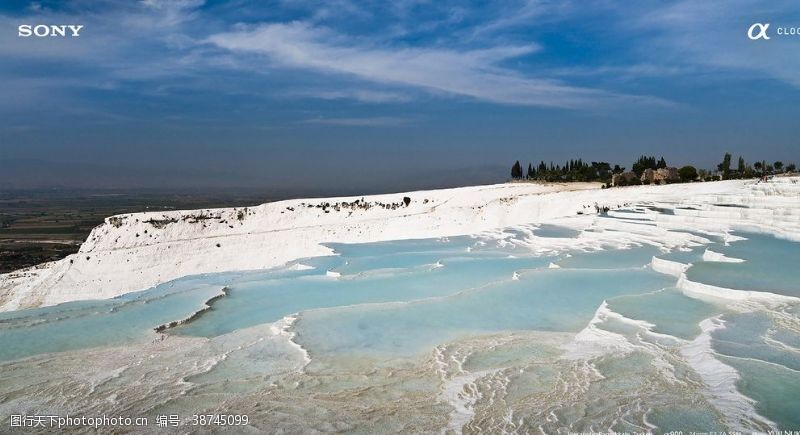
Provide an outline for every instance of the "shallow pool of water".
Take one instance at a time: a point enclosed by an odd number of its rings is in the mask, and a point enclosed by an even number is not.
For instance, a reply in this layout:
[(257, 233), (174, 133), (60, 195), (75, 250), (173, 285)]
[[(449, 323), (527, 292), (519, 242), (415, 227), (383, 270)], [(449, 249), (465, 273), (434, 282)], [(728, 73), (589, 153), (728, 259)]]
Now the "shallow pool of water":
[[(377, 431), (408, 432), (450, 429), (487, 432), (590, 431), (601, 427), (617, 431), (763, 430), (795, 427), (798, 402), (800, 323), (797, 304), (785, 301), (779, 307), (711, 302), (683, 293), (675, 277), (653, 271), (649, 266), (652, 256), (693, 264), (686, 274), (691, 280), (722, 287), (800, 295), (796, 265), (800, 263), (798, 244), (760, 234), (740, 234), (747, 239), (725, 245), (718, 236), (708, 238), (709, 244), (667, 252), (656, 246), (632, 243), (623, 250), (603, 242), (594, 249), (563, 248), (553, 255), (538, 255), (526, 249), (528, 238), (576, 239), (581, 234), (556, 224), (510, 228), (498, 234), (362, 244), (330, 244), (333, 255), (303, 259), (273, 270), (192, 276), (112, 300), (75, 302), (45, 308), (0, 314), (0, 358), (3, 371), (14, 375), (0, 381), (0, 408), (14, 410), (22, 406), (75, 411), (122, 409), (144, 413), (221, 410), (219, 403), (251, 414), (259, 430)], [(702, 257), (707, 248), (744, 263), (705, 262)], [(715, 386), (728, 381), (735, 386), (721, 397)], [(26, 389), (41, 393), (32, 403), (21, 398)], [(700, 327), (713, 319), (720, 326), (709, 332)], [(176, 322), (159, 333), (153, 328)], [(739, 418), (729, 410), (750, 412)]]

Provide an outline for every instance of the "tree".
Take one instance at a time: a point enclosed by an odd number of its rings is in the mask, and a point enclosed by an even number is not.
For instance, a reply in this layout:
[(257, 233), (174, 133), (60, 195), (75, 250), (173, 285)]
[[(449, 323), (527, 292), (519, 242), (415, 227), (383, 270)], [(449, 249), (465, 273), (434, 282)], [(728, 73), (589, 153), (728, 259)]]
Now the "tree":
[(773, 167), (774, 165), (774, 169), (778, 172), (781, 172), (783, 167), (783, 162), (781, 161), (775, 161)]
[(761, 174), (763, 171), (763, 167), (762, 162), (758, 162), (758, 161), (754, 163), (753, 166), (756, 171)]
[(725, 180), (730, 172), (731, 162), (731, 154), (727, 153), (725, 153), (722, 163), (718, 164), (718, 168), (719, 172), (721, 172), (723, 176), (723, 180), (724, 178)]
[(522, 170), (519, 161), (516, 161), (511, 170), (511, 177), (514, 179), (518, 179), (522, 178)]
[(656, 166), (656, 169), (666, 168), (667, 166), (667, 164), (665, 160), (662, 156)]
[(682, 182), (690, 182), (696, 180), (698, 176), (698, 173), (695, 167), (687, 165), (679, 169), (679, 177)]
[(533, 168), (531, 163), (530, 162), (528, 168), (527, 172), (527, 176), (530, 180), (531, 179), (535, 178), (536, 174), (534, 168)]
[(786, 166), (786, 171), (789, 172), (794, 172), (796, 169), (796, 165), (793, 163), (790, 164)]
[(611, 179), (612, 174), (611, 169), (611, 165), (607, 162), (591, 162), (591, 164), (587, 169), (586, 167), (588, 176), (585, 181), (588, 181), (598, 179), (601, 181), (607, 181)]
[(737, 171), (738, 171), (740, 175), (744, 175), (746, 168), (745, 161), (742, 156), (739, 156), (738, 160)]
[[(657, 165), (656, 160), (654, 156), (648, 157), (643, 155), (632, 165), (632, 170), (636, 175), (640, 177), (646, 169), (656, 169)], [(666, 167), (666, 162), (664, 162), (664, 167)]]

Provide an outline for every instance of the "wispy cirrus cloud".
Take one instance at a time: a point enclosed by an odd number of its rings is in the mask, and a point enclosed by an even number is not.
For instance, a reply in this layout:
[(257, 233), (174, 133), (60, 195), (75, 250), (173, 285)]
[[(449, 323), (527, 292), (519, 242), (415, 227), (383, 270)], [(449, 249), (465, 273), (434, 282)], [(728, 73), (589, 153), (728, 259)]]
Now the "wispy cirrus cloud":
[[(267, 107), (271, 99), (320, 99), (345, 105), (351, 102), (389, 105), (415, 101), (427, 95), (520, 106), (577, 109), (601, 109), (635, 106), (674, 106), (666, 98), (682, 101), (682, 97), (653, 84), (656, 79), (687, 83), (771, 77), (800, 88), (800, 58), (785, 55), (793, 51), (800, 38), (756, 43), (745, 39), (746, 26), (753, 20), (779, 18), (788, 23), (800, 22), (790, 0), (778, 0), (764, 6), (753, 0), (733, 0), (733, 8), (682, 0), (656, 4), (633, 4), (611, 0), (585, 7), (572, 0), (522, 0), (499, 3), (428, 2), (424, 0), (401, 0), (388, 7), (358, 1), (283, 0), (273, 7), (245, 0), (233, 5), (206, 3), (202, 0), (146, 0), (130, 2), (80, 0), (68, 3), (32, 3), (10, 15), (0, 10), (0, 27), (13, 30), (20, 21), (85, 22), (84, 34), (79, 40), (21, 39), (13, 31), (0, 33), (0, 54), (6, 67), (0, 76), (7, 83), (26, 80), (29, 71), (49, 69), (57, 59), (60, 71), (35, 86), (42, 91), (28, 100), (52, 101), (55, 95), (64, 94), (73, 105), (103, 82), (107, 95), (135, 90), (137, 95), (167, 97), (178, 88), (211, 94), (256, 97)], [(8, 85), (0, 96), (12, 94)], [(60, 77), (75, 78), (67, 84)], [(234, 75), (238, 80), (218, 79)], [(42, 68), (29, 68), (34, 61)]]
[(747, 29), (755, 22), (771, 23), (773, 30), (779, 26), (800, 27), (800, 12), (794, 0), (778, 0), (766, 3), (755, 0), (732, 0), (724, 8), (715, 3), (680, 0), (644, 10), (637, 10), (629, 24), (638, 31), (657, 32), (646, 39), (648, 54), (659, 56), (659, 60), (673, 66), (693, 66), (695, 70), (704, 68), (708, 71), (752, 77), (754, 73), (773, 78), (800, 88), (800, 57), (791, 54), (800, 49), (800, 37), (774, 37), (769, 41), (752, 41), (747, 38)]
[(539, 48), (537, 44), (515, 45), (498, 45), (487, 48), (475, 49), (382, 46), (376, 43), (363, 43), (323, 27), (315, 26), (305, 22), (267, 24), (213, 35), (205, 40), (214, 46), (237, 53), (262, 55), (268, 59), (272, 67), (294, 68), (354, 76), (371, 82), (416, 87), (435, 93), (470, 97), (483, 101), (530, 106), (569, 108), (585, 108), (616, 102), (669, 104), (665, 101), (652, 97), (614, 94), (603, 90), (573, 86), (551, 79), (525, 75), (503, 67), (503, 62), (535, 53)]
[(474, 37), (489, 33), (501, 31), (510, 28), (522, 26), (532, 26), (545, 20), (550, 20), (561, 17), (574, 6), (572, 2), (563, 0), (559, 1), (547, 0), (525, 0), (520, 6), (513, 3), (495, 17), (486, 22), (475, 27), (472, 32), (472, 36)]
[(399, 92), (354, 88), (346, 89), (313, 89), (292, 90), (279, 95), (281, 95), (292, 98), (308, 98), (324, 100), (352, 100), (365, 103), (381, 104), (382, 103), (399, 103), (408, 102), (413, 100), (413, 96), (407, 92), (403, 93)]
[(399, 126), (408, 124), (412, 122), (412, 120), (408, 118), (398, 117), (353, 117), (351, 118), (313, 118), (302, 121), (303, 124), (335, 126), (358, 127), (376, 127)]

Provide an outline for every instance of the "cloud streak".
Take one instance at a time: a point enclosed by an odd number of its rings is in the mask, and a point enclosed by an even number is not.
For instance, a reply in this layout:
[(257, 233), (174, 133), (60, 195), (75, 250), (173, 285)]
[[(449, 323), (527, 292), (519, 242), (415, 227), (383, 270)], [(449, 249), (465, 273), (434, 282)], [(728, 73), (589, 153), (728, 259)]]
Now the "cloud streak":
[(411, 122), (410, 119), (398, 117), (365, 117), (361, 118), (313, 118), (302, 121), (302, 123), (307, 124), (352, 127), (377, 127), (398, 126), (405, 125)]
[(503, 45), (480, 49), (459, 50), (452, 48), (424, 47), (385, 47), (358, 42), (323, 27), (314, 26), (304, 22), (292, 22), (260, 25), (254, 28), (216, 34), (209, 37), (207, 42), (217, 47), (237, 53), (263, 55), (275, 66), (354, 76), (372, 82), (421, 88), (433, 93), (471, 97), (478, 100), (506, 104), (566, 108), (585, 108), (621, 101), (656, 104), (666, 104), (657, 98), (620, 95), (601, 90), (571, 86), (551, 79), (526, 76), (500, 66), (503, 62), (535, 53), (539, 48), (536, 44), (518, 45)]
[(352, 88), (350, 89), (339, 89), (335, 90), (321, 89), (310, 89), (291, 91), (281, 94), (287, 97), (294, 98), (298, 97), (303, 98), (310, 98), (324, 100), (352, 100), (364, 103), (378, 104), (389, 103), (402, 103), (412, 101), (413, 97), (408, 93)]
[(771, 22), (774, 28), (781, 25), (800, 26), (800, 14), (796, 2), (789, 0), (776, 0), (767, 4), (752, 0), (733, 0), (725, 7), (710, 3), (681, 0), (639, 13), (633, 23), (640, 29), (658, 30), (659, 34), (653, 38), (647, 38), (648, 50), (674, 65), (691, 65), (718, 72), (736, 73), (752, 76), (752, 72), (764, 74), (800, 89), (800, 57), (795, 55), (800, 46), (800, 37), (775, 37), (768, 41), (751, 41), (746, 36), (748, 27), (756, 22)]

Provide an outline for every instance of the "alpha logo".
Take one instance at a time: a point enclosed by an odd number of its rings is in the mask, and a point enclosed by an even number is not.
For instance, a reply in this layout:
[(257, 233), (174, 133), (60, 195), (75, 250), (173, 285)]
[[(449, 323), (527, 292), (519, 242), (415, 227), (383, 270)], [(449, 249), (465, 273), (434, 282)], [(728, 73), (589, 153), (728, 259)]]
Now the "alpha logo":
[(26, 24), (18, 26), (18, 37), (29, 37), (33, 36), (38, 37), (79, 37), (80, 32), (84, 26), (82, 25), (31, 25)]
[(771, 38), (767, 34), (767, 30), (771, 24), (753, 23), (748, 30), (748, 38), (752, 40), (763, 39), (768, 40)]

